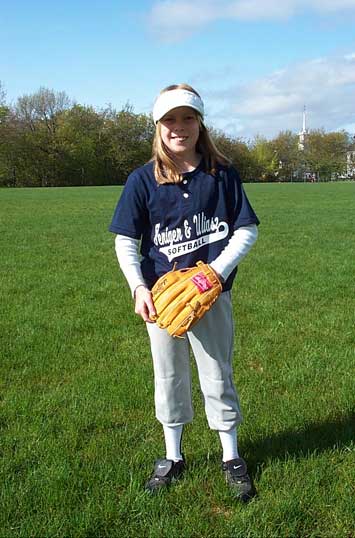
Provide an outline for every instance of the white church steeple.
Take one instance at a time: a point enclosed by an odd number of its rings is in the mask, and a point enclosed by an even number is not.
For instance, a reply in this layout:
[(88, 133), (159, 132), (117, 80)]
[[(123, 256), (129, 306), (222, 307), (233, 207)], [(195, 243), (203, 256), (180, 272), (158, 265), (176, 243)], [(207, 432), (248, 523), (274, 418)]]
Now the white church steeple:
[(300, 151), (303, 151), (305, 148), (306, 137), (308, 133), (308, 131), (306, 127), (306, 106), (304, 106), (303, 115), (303, 126), (302, 130), (299, 134), (299, 138), (298, 147)]

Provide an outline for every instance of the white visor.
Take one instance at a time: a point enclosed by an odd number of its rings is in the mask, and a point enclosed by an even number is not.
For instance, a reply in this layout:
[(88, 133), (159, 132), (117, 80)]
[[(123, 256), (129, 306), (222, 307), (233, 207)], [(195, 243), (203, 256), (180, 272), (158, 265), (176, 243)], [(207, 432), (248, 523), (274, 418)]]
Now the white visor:
[(184, 89), (177, 89), (173, 90), (167, 91), (158, 96), (153, 108), (153, 119), (155, 124), (168, 112), (173, 109), (178, 107), (185, 106), (195, 109), (203, 118), (204, 112), (204, 107), (203, 102), (199, 96), (192, 92)]

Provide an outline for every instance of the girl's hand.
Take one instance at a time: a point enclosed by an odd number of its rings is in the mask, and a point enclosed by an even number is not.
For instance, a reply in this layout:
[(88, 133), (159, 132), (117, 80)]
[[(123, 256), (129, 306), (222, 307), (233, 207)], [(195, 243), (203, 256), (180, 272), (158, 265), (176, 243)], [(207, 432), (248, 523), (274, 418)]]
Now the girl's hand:
[(134, 294), (135, 300), (135, 313), (141, 316), (144, 321), (150, 323), (154, 323), (154, 321), (149, 318), (156, 316), (156, 310), (153, 303), (152, 296), (151, 292), (143, 285), (139, 285), (135, 290)]

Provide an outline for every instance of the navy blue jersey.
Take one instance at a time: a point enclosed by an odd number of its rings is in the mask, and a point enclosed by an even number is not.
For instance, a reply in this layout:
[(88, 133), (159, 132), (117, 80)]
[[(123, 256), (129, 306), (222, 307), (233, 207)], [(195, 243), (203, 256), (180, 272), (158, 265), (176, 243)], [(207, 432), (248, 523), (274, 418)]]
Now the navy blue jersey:
[[(129, 177), (116, 208), (109, 230), (114, 233), (141, 240), (141, 265), (143, 276), (150, 289), (158, 278), (173, 268), (175, 261), (177, 269), (194, 266), (199, 259), (209, 264), (222, 252), (236, 228), (260, 223), (248, 200), (237, 172), (232, 166), (218, 166), (216, 176), (206, 173), (202, 162), (194, 171), (183, 174), (182, 183), (158, 184), (154, 176), (153, 161), (135, 170)], [(222, 287), (225, 291), (231, 288), (237, 269), (236, 267)]]

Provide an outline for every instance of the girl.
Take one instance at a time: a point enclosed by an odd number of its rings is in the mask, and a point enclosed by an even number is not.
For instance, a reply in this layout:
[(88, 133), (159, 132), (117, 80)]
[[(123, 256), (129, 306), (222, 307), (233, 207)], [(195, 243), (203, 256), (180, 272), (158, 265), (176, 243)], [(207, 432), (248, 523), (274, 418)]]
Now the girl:
[[(200, 95), (188, 84), (167, 86), (159, 95), (154, 105), (153, 116), (156, 127), (152, 160), (129, 175), (109, 229), (116, 234), (115, 247), (120, 266), (129, 284), (135, 303), (135, 312), (145, 321), (150, 340), (155, 380), (155, 400), (156, 416), (163, 427), (166, 450), (165, 457), (157, 461), (152, 475), (145, 487), (148, 491), (155, 492), (167, 487), (172, 481), (180, 478), (186, 466), (181, 449), (183, 426), (193, 419), (191, 392), (189, 350), (190, 346), (195, 357), (209, 428), (218, 431), (223, 451), (222, 468), (228, 482), (239, 500), (247, 503), (256, 493), (245, 462), (238, 453), (236, 428), (242, 420), (237, 393), (233, 382), (232, 363), (234, 330), (231, 300), (231, 289), (239, 264), (256, 240), (258, 220), (245, 194), (238, 174), (229, 161), (215, 146), (203, 122), (204, 106)], [(159, 277), (172, 269), (176, 261), (177, 269), (194, 266), (199, 259), (211, 265), (222, 282), (223, 292), (211, 309), (187, 334), (184, 339), (174, 338), (151, 321), (155, 311), (150, 290)]]

